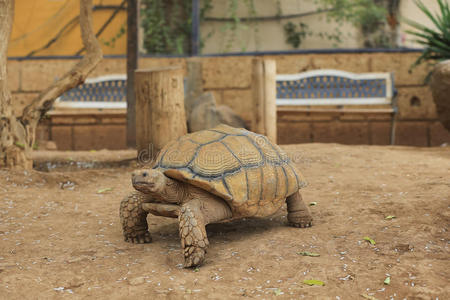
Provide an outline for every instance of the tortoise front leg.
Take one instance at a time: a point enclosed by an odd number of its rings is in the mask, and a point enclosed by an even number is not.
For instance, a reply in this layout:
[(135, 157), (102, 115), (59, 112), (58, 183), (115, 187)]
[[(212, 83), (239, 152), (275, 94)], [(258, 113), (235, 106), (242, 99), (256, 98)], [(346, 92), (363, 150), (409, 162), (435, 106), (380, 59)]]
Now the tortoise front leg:
[(232, 213), (228, 205), (221, 199), (214, 198), (210, 197), (200, 197), (199, 199), (195, 199), (183, 204), (180, 211), (179, 220), (179, 233), (181, 240), (181, 247), (183, 248), (185, 260), (184, 267), (188, 268), (189, 267), (199, 266), (204, 260), (207, 247), (209, 244), (205, 227), (207, 224), (228, 219), (232, 217)]
[(120, 218), (123, 230), (124, 239), (126, 242), (137, 243), (150, 243), (152, 240), (150, 233), (148, 231), (148, 226), (146, 218), (148, 213), (142, 209), (142, 205), (144, 202), (148, 202), (148, 196), (140, 192), (133, 192), (128, 196), (124, 198), (121, 202), (120, 209)]
[(156, 216), (160, 216), (174, 218), (178, 218), (178, 217), (180, 213), (180, 206), (175, 204), (150, 203), (142, 203), (142, 208), (146, 211)]
[(303, 200), (299, 191), (286, 198), (288, 215), (287, 216), (288, 221), (291, 226), (305, 228), (303, 227), (308, 227), (312, 226), (312, 221), (313, 219), (308, 207)]

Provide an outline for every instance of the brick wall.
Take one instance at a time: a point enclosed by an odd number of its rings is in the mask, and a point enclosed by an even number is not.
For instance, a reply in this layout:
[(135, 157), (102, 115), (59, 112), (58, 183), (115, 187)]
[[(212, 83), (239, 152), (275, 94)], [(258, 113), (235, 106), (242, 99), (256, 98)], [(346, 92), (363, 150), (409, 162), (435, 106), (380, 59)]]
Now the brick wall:
[[(425, 66), (417, 67), (411, 74), (408, 69), (420, 53), (400, 52), (391, 53), (361, 53), (264, 55), (277, 62), (277, 73), (284, 74), (294, 73), (323, 68), (333, 68), (356, 73), (369, 72), (394, 72), (398, 96), (399, 113), (397, 124), (397, 136), (396, 145), (437, 146), (445, 142), (450, 142), (450, 135), (437, 120), (436, 111), (429, 88), (423, 82), (428, 70)], [(278, 133), (279, 143), (329, 142), (349, 144), (370, 144), (383, 145), (389, 143), (390, 122), (389, 116), (371, 115), (283, 113), (278, 112)], [(38, 139), (43, 140), (51, 139), (55, 141), (60, 149), (96, 149), (105, 148), (114, 149), (125, 148), (125, 114), (121, 116), (93, 115), (60, 118), (54, 117), (43, 121), (38, 132)], [(213, 93), (218, 104), (228, 104), (250, 124), (252, 116), (251, 91), (251, 63), (254, 56), (220, 56), (216, 57), (202, 57), (204, 89)], [(13, 94), (15, 112), (19, 112), (38, 93), (71, 68), (78, 60), (58, 59), (8, 61), (9, 86)], [(111, 74), (126, 74), (126, 63), (124, 58), (105, 58), (90, 77)], [(171, 65), (179, 65), (186, 69), (186, 60), (182, 58), (140, 58), (140, 68), (147, 68)]]

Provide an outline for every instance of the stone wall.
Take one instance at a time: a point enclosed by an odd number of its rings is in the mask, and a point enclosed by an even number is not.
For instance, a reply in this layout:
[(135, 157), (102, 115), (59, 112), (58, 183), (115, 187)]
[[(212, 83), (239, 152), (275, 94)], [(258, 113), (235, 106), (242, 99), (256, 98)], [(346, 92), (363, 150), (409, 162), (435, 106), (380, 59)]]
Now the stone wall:
[[(277, 73), (283, 74), (296, 73), (320, 68), (335, 69), (359, 73), (366, 72), (394, 72), (396, 86), (398, 93), (399, 114), (397, 124), (397, 137), (396, 144), (416, 146), (437, 146), (445, 142), (450, 142), (450, 135), (437, 121), (436, 111), (429, 88), (423, 82), (428, 71), (424, 66), (418, 67), (410, 74), (409, 67), (420, 54), (412, 52), (388, 52), (384, 53), (340, 53), (263, 55), (277, 62)], [(278, 112), (278, 133), (279, 143), (331, 142), (349, 144), (370, 144), (383, 145), (389, 143), (390, 116), (385, 115), (322, 114), (282, 113)], [(39, 140), (53, 139), (60, 149), (93, 149), (108, 148), (112, 149), (125, 148), (125, 114), (112, 117), (101, 115), (74, 116), (62, 118), (54, 116), (42, 122), (38, 135)], [(202, 57), (204, 90), (213, 92), (218, 104), (228, 104), (250, 124), (252, 116), (251, 87), (251, 64), (253, 55), (233, 56)], [(19, 112), (34, 96), (71, 68), (76, 61), (71, 59), (47, 59), (43, 60), (8, 60), (9, 83), (14, 99), (15, 110)], [(124, 58), (105, 58), (95, 70), (91, 77), (109, 74), (126, 74), (126, 63)], [(149, 58), (145, 57), (140, 59), (140, 69), (171, 65), (181, 65), (186, 71), (186, 58)]]

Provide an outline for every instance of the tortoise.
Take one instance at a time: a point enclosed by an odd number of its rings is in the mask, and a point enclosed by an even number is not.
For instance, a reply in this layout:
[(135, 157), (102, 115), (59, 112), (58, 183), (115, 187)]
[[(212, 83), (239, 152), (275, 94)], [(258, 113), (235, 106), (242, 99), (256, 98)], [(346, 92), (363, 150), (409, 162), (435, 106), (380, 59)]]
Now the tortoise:
[(184, 255), (184, 267), (193, 267), (202, 264), (209, 244), (205, 228), (206, 224), (250, 217), (264, 217), (275, 213), (287, 201), (287, 218), (290, 225), (297, 227), (310, 227), (312, 222), (312, 217), (298, 190), (305, 185), (305, 181), (283, 150), (269, 141), (267, 137), (240, 128), (236, 128), (221, 124), (217, 127), (188, 134), (166, 145), (160, 152), (152, 168), (135, 170), (132, 174), (132, 185), (137, 190), (121, 201), (120, 215), (125, 241), (135, 243), (148, 243), (152, 241), (146, 218), (148, 213), (160, 216), (179, 218), (179, 234)]

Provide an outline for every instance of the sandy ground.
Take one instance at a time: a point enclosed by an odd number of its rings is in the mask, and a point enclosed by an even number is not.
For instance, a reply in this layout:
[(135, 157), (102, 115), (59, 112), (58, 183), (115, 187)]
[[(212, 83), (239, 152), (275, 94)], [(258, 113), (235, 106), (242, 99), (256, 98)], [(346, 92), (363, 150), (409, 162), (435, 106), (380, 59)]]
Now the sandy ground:
[[(450, 299), (449, 223), (450, 219), (450, 148), (426, 148), (351, 146), (328, 144), (308, 144), (284, 146), (310, 184), (303, 191), (305, 201), (318, 203), (311, 207), (315, 225), (308, 229), (299, 229), (286, 226), (285, 210), (280, 211), (272, 217), (209, 225), (207, 229), (211, 244), (205, 264), (198, 269), (183, 269), (176, 220), (151, 216), (147, 217), (154, 240), (152, 244), (131, 244), (124, 242), (118, 216), (119, 203), (132, 189), (129, 179), (131, 168), (127, 167), (80, 171), (32, 172), (0, 170), (0, 299), (86, 298), (141, 299), (230, 299), (245, 298), (270, 299)], [(325, 286), (309, 286), (302, 282), (309, 279), (322, 280)], [(302, 251), (319, 253), (319, 258), (299, 255)], [(373, 246), (363, 237), (369, 237), (377, 243)], [(390, 285), (382, 283), (390, 276)]]

